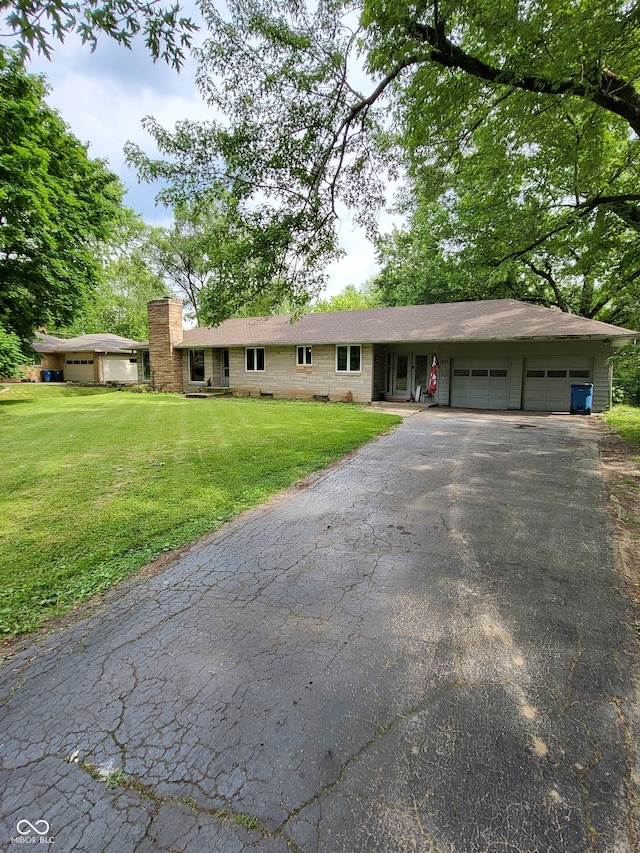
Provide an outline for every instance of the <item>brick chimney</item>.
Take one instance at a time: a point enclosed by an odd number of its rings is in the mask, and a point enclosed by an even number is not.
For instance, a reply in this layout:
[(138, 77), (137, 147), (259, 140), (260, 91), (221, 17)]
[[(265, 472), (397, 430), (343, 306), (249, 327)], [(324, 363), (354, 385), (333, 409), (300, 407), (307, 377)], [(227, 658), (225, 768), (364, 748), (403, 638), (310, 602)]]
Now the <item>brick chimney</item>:
[(182, 352), (173, 348), (183, 339), (183, 326), (182, 305), (179, 300), (169, 297), (149, 301), (148, 306), (149, 340), (149, 354), (151, 377), (151, 385), (153, 390), (183, 392)]

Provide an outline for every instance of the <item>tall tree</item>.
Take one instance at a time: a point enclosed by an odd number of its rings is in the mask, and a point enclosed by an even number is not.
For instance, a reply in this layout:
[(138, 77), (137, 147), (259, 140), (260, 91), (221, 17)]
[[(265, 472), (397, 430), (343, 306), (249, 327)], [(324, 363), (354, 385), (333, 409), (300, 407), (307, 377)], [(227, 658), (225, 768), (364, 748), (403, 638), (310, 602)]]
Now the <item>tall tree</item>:
[(289, 229), (283, 222), (265, 221), (263, 211), (240, 212), (235, 198), (228, 193), (205, 193), (195, 201), (177, 203), (174, 208), (174, 221), (171, 227), (155, 229), (148, 246), (148, 263), (172, 290), (179, 293), (199, 324), (215, 324), (230, 316), (268, 314), (280, 309), (284, 301), (294, 313), (307, 304), (308, 292), (298, 285), (290, 287), (282, 274), (284, 257), (288, 250)]
[[(415, 181), (433, 180), (460, 166), (460, 158), (482, 158), (490, 132), (498, 128), (509, 167), (535, 148), (539, 154), (533, 187), (522, 187), (533, 199), (536, 187), (556, 180), (567, 159), (561, 144), (575, 127), (580, 131), (580, 180), (577, 194), (565, 181), (542, 193), (545, 204), (553, 198), (554, 208), (544, 212), (546, 227), (536, 227), (537, 247), (567, 242), (580, 232), (580, 265), (592, 267), (591, 248), (598, 242), (601, 266), (610, 246), (616, 267), (626, 255), (625, 275), (633, 277), (632, 240), (640, 225), (640, 188), (637, 182), (638, 135), (640, 131), (640, 12), (625, 0), (535, 0), (531, 3), (451, 0), (426, 2), (363, 0), (359, 6), (337, 0), (320, 0), (307, 8), (297, 0), (231, 0), (227, 19), (207, 0), (202, 4), (212, 36), (200, 52), (200, 84), (203, 94), (223, 118), (207, 124), (181, 123), (171, 134), (152, 121), (147, 123), (166, 161), (146, 161), (140, 151), (129, 150), (145, 177), (164, 177), (169, 183), (168, 196), (187, 198), (205, 187), (222, 186), (240, 200), (242, 211), (261, 210), (267, 222), (286, 222), (288, 257), (298, 262), (288, 268), (289, 278), (313, 277), (338, 246), (336, 222), (341, 202), (356, 210), (356, 218), (374, 232), (376, 211), (384, 196), (385, 180), (409, 174)], [(494, 264), (524, 247), (500, 246), (497, 239), (492, 247)], [(564, 259), (552, 265), (552, 276), (563, 274)], [(586, 169), (591, 156), (602, 168)], [(460, 198), (456, 216), (466, 211)]]
[(166, 295), (167, 287), (163, 279), (150, 269), (148, 261), (151, 230), (134, 211), (126, 210), (108, 243), (102, 245), (100, 253), (102, 261), (95, 288), (85, 293), (71, 323), (52, 329), (53, 333), (70, 336), (75, 335), (106, 332), (137, 340), (145, 340), (148, 336), (148, 313), (147, 308), (149, 300)]
[[(608, 118), (574, 105), (565, 122), (551, 123), (554, 133), (550, 136), (549, 105), (524, 115), (519, 124), (526, 129), (528, 143), (513, 147), (513, 125), (490, 115), (474, 133), (473, 144), (450, 155), (451, 169), (443, 163), (414, 163), (408, 204), (410, 226), (378, 242), (383, 269), (376, 283), (389, 304), (442, 301), (446, 299), (512, 297), (615, 323), (633, 324), (640, 321), (640, 263), (638, 257), (640, 234), (606, 207), (582, 207), (603, 177), (620, 170), (620, 152), (627, 144), (627, 133), (619, 123), (607, 128), (598, 126)], [(631, 179), (634, 163), (628, 165), (626, 179)]]
[(0, 54), (0, 327), (24, 342), (30, 341), (36, 328), (63, 324), (70, 321), (87, 291), (92, 289), (99, 277), (100, 263), (96, 247), (99, 241), (106, 240), (121, 217), (123, 189), (117, 177), (108, 170), (103, 162), (88, 157), (86, 147), (73, 136), (61, 118), (44, 100), (47, 90), (43, 78), (25, 72), (17, 58)]

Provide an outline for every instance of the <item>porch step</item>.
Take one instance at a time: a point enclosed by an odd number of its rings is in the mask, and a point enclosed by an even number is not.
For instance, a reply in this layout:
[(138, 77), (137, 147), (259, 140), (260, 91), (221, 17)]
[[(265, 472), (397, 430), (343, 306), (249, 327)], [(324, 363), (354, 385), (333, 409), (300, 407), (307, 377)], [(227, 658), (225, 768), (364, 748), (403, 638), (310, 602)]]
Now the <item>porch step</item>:
[(196, 399), (205, 399), (228, 396), (232, 396), (233, 392), (231, 388), (227, 387), (220, 387), (218, 388), (209, 388), (196, 392), (185, 392), (184, 394), (185, 398)]

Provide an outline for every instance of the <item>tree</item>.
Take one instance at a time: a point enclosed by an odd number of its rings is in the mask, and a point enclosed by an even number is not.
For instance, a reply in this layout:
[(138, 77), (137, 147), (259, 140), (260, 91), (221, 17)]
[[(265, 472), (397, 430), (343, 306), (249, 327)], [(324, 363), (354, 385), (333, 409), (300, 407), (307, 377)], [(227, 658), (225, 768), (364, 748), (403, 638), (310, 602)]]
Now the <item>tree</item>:
[(145, 340), (148, 336), (148, 314), (147, 307), (149, 301), (167, 294), (166, 283), (150, 269), (147, 261), (151, 230), (134, 211), (126, 210), (110, 241), (101, 249), (102, 262), (95, 288), (85, 293), (71, 323), (53, 330), (55, 334), (73, 336), (83, 334), (107, 332), (136, 340)]
[(339, 293), (334, 295), (327, 299), (319, 300), (311, 306), (311, 311), (316, 313), (357, 310), (379, 307), (382, 303), (377, 292), (372, 289), (372, 283), (367, 283), (361, 289), (352, 284), (348, 285)]
[(384, 266), (376, 284), (388, 305), (463, 299), (511, 297), (614, 323), (634, 325), (640, 321), (638, 250), (640, 235), (606, 207), (576, 211), (603, 175), (619, 170), (619, 153), (628, 141), (620, 125), (605, 130), (594, 123), (607, 120), (601, 114), (594, 116), (575, 105), (564, 123), (552, 124), (554, 135), (549, 137), (548, 107), (526, 116), (528, 143), (513, 150), (512, 126), (490, 115), (474, 133), (474, 146), (451, 156), (456, 168), (448, 169), (430, 164), (415, 164), (407, 209), (410, 214), (409, 227), (379, 241), (379, 259)]
[(14, 334), (7, 333), (0, 325), (0, 378), (20, 377), (24, 374), (21, 368), (26, 364), (20, 339)]
[(289, 285), (281, 274), (289, 233), (285, 222), (265, 221), (262, 211), (246, 211), (241, 215), (235, 199), (228, 193), (215, 194), (205, 193), (196, 202), (183, 202), (175, 204), (173, 226), (165, 229), (154, 229), (149, 245), (148, 258), (149, 264), (171, 289), (181, 294), (199, 324), (216, 324), (230, 316), (264, 315), (278, 311), (285, 302), (294, 314), (307, 304), (308, 294), (304, 287)]
[[(223, 119), (206, 124), (182, 123), (170, 134), (150, 119), (147, 125), (166, 160), (150, 162), (139, 151), (129, 150), (144, 177), (167, 179), (166, 198), (185, 199), (210, 186), (222, 187), (237, 198), (243, 211), (262, 210), (266, 221), (287, 221), (287, 240), (289, 278), (317, 280), (317, 269), (337, 251), (336, 221), (342, 203), (356, 210), (356, 219), (373, 233), (387, 178), (409, 177), (417, 183), (446, 176), (469, 157), (482, 160), (492, 132), (498, 127), (508, 169), (524, 154), (538, 154), (530, 208), (537, 188), (553, 177), (541, 198), (552, 203), (535, 233), (536, 247), (550, 246), (549, 258), (556, 256), (559, 241), (570, 242), (579, 231), (581, 270), (591, 266), (593, 245), (601, 267), (608, 251), (630, 279), (634, 276), (633, 240), (640, 227), (640, 189), (636, 178), (640, 124), (640, 97), (635, 85), (640, 73), (640, 11), (623, 0), (549, 0), (520, 4), (491, 0), (412, 3), (363, 0), (359, 9), (339, 0), (321, 0), (309, 9), (292, 0), (232, 0), (227, 20), (209, 1), (202, 5), (212, 36), (199, 53), (201, 90)], [(570, 169), (559, 141), (580, 132), (579, 191), (557, 180), (561, 169)], [(515, 248), (493, 241), (492, 264), (508, 263)], [(552, 264), (551, 277), (565, 275), (563, 258)], [(459, 198), (456, 216), (460, 217), (474, 200)], [(586, 169), (591, 156), (600, 168)]]
[(0, 37), (6, 40), (16, 38), (13, 46), (23, 57), (35, 49), (50, 58), (54, 41), (63, 41), (68, 34), (75, 33), (94, 50), (97, 44), (98, 36), (102, 33), (130, 49), (137, 34), (142, 34), (146, 46), (154, 59), (160, 58), (177, 68), (181, 66), (191, 42), (191, 34), (197, 27), (189, 18), (181, 17), (179, 4), (165, 7), (158, 5), (158, 0), (91, 0), (87, 2), (68, 2), (64, 0), (46, 0), (34, 3), (30, 0), (0, 0), (0, 11), (4, 16)]
[(17, 58), (0, 54), (0, 325), (6, 333), (15, 334), (23, 343), (32, 340), (34, 329), (69, 323), (87, 292), (93, 288), (99, 277), (98, 242), (107, 239), (121, 216), (123, 188), (115, 175), (110, 172), (102, 161), (89, 158), (85, 147), (72, 135), (60, 116), (45, 103), (46, 87), (42, 78), (25, 72)]

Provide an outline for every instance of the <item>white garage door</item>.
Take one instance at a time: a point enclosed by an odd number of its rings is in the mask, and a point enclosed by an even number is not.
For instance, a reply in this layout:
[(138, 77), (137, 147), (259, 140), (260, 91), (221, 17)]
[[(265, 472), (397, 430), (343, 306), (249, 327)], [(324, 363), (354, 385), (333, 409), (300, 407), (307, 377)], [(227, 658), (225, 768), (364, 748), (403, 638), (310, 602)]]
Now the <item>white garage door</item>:
[(137, 382), (137, 361), (134, 356), (126, 355), (106, 354), (103, 359), (104, 382)]
[(66, 359), (64, 374), (65, 381), (94, 383), (94, 363), (92, 354), (84, 354), (78, 354)]
[(456, 407), (496, 409), (508, 409), (510, 363), (508, 359), (454, 359), (452, 366), (452, 377), (451, 406)]
[(571, 385), (592, 382), (593, 372), (593, 359), (588, 357), (555, 357), (551, 358), (535, 358), (525, 360), (523, 406), (524, 410), (568, 412), (570, 408)]

